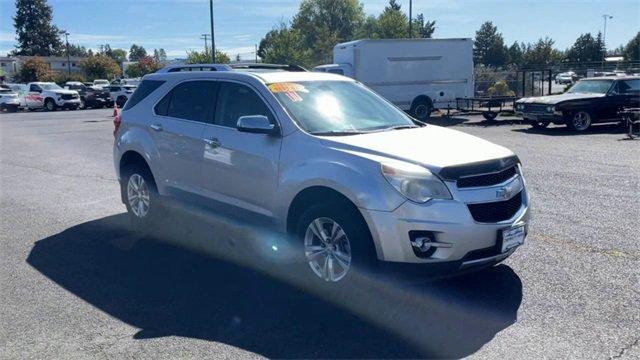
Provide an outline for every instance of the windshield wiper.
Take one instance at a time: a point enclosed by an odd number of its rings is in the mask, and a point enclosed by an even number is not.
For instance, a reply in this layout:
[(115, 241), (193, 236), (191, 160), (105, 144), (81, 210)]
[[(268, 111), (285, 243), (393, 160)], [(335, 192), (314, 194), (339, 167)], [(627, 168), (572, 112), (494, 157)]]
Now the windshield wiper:
[(361, 134), (364, 132), (358, 131), (320, 131), (316, 132), (310, 132), (310, 134), (317, 136), (344, 136)]
[(397, 125), (399, 126), (395, 126), (387, 128), (387, 129), (392, 130), (397, 130), (413, 128), (417, 128), (420, 126), (416, 125)]

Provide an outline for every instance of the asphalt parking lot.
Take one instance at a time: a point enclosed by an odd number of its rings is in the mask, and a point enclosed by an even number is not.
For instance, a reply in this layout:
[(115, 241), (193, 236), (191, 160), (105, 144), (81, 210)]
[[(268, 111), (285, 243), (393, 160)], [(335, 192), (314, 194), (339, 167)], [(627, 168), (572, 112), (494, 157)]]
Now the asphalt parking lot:
[[(606, 124), (577, 136), (558, 126), (536, 131), (509, 119), (490, 124), (476, 116), (435, 122), (482, 137), (514, 150), (521, 158), (534, 209), (531, 232), (524, 246), (503, 264), (488, 271), (449, 280), (407, 283), (388, 277), (363, 276), (362, 288), (340, 293), (313, 292), (286, 280), (286, 262), (268, 258), (263, 266), (244, 260), (242, 231), (193, 219), (167, 220), (194, 225), (169, 232), (170, 243), (131, 238), (112, 165), (112, 110), (90, 110), (0, 114), (0, 255), (1, 297), (0, 358), (238, 358), (261, 357), (286, 358), (379, 358), (454, 357), (503, 358), (640, 358), (640, 141), (625, 140), (624, 129)], [(253, 233), (254, 241), (268, 235)], [(188, 240), (188, 249), (177, 245)]]

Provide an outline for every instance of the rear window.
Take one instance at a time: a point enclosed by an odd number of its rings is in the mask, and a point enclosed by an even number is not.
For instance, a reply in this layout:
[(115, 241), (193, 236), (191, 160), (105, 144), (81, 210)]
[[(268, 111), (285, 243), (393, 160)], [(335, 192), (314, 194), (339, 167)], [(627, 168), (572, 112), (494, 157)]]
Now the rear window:
[(126, 103), (123, 110), (128, 110), (136, 105), (159, 87), (164, 83), (164, 81), (156, 80), (143, 80), (137, 88), (135, 92), (134, 92)]

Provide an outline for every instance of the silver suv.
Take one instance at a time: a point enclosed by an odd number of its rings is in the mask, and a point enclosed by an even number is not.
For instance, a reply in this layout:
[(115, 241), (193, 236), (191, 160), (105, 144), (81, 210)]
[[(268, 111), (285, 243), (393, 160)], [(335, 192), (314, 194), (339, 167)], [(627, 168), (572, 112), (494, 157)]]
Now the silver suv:
[(310, 276), (333, 283), (348, 280), (353, 273), (374, 265), (403, 263), (444, 265), (448, 272), (477, 269), (495, 264), (510, 256), (524, 241), (528, 228), (529, 200), (519, 159), (510, 150), (465, 133), (417, 122), (389, 102), (354, 80), (334, 74), (245, 68), (235, 69), (222, 65), (193, 65), (188, 68), (169, 67), (145, 77), (115, 122), (114, 164), (121, 186), (121, 196), (135, 227), (145, 230), (160, 216), (166, 199), (203, 206), (213, 211), (239, 217), (241, 221), (271, 225), (293, 242)]

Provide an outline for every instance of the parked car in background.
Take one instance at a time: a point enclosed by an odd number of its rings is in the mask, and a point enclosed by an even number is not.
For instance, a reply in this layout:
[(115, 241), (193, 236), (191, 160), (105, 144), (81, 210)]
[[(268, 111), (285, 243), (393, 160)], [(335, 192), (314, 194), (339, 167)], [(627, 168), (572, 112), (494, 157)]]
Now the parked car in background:
[(108, 106), (110, 102), (109, 92), (100, 87), (88, 86), (86, 84), (79, 82), (68, 82), (65, 84), (65, 88), (70, 90), (74, 90), (78, 92), (80, 96), (81, 102), (81, 108), (102, 108)]
[(27, 108), (26, 101), (26, 97), (28, 94), (28, 86), (25, 84), (21, 84), (10, 83), (4, 85), (17, 93), (20, 104), (20, 108)]
[(93, 86), (99, 87), (101, 88), (110, 85), (110, 83), (108, 80), (104, 79), (95, 79), (93, 82)]
[(109, 95), (112, 104), (116, 104), (120, 108), (124, 107), (125, 103), (131, 96), (134, 92), (137, 86), (131, 85), (110, 85), (110, 86), (103, 88), (109, 91)]
[(367, 271), (381, 261), (390, 266), (400, 263), (422, 269), (437, 267), (449, 274), (487, 267), (505, 260), (523, 243), (528, 230), (529, 200), (518, 157), (508, 149), (458, 131), (417, 122), (361, 83), (335, 74), (257, 70), (235, 71), (221, 64), (218, 71), (173, 71), (174, 67), (147, 75), (114, 123), (114, 165), (121, 187), (121, 198), (137, 231), (156, 230), (160, 221), (167, 221), (162, 212), (163, 206), (175, 201), (220, 215), (233, 217), (244, 223), (271, 225), (282, 234), (282, 250), (296, 260), (290, 271), (330, 285), (368, 276)]
[(20, 106), (20, 102), (18, 94), (13, 90), (7, 87), (0, 87), (0, 111), (14, 112), (18, 111)]
[(338, 44), (333, 49), (333, 64), (318, 66), (312, 70), (319, 72), (327, 72), (346, 76), (358, 80), (419, 120), (427, 120), (434, 109), (443, 108), (455, 103), (455, 98), (468, 98), (474, 96), (473, 51), (473, 40), (461, 38), (459, 39), (405, 39), (359, 40)]
[(81, 104), (80, 96), (76, 90), (66, 90), (52, 82), (33, 82), (28, 84), (28, 93), (25, 98), (26, 100), (26, 107), (30, 110), (45, 108), (46, 110), (53, 111), (59, 108), (77, 110)]
[(565, 73), (560, 73), (556, 75), (555, 80), (556, 84), (571, 84), (576, 80), (577, 76), (574, 72), (563, 72)]
[(623, 108), (640, 108), (640, 77), (627, 76), (623, 77), (614, 77), (598, 77), (581, 79), (563, 94), (538, 97), (523, 98), (516, 102), (516, 114), (520, 115), (534, 127), (539, 128), (547, 127), (550, 123), (559, 124), (565, 124), (570, 128), (578, 132), (586, 130), (594, 123), (607, 122), (616, 122), (623, 121), (617, 113)]

